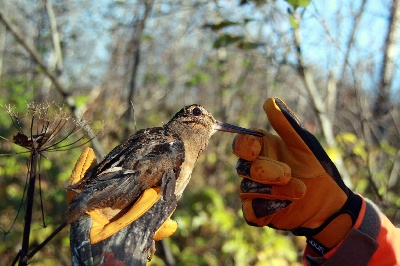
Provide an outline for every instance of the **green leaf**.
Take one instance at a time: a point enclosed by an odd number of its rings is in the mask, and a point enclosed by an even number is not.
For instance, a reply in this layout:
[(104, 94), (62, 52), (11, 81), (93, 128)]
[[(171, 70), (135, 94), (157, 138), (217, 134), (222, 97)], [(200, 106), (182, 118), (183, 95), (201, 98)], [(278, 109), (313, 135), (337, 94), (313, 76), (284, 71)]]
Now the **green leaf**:
[(76, 97), (75, 100), (76, 105), (78, 108), (86, 104), (88, 96), (86, 95), (80, 95)]
[(213, 48), (218, 48), (225, 47), (232, 44), (240, 41), (244, 39), (244, 37), (242, 36), (233, 35), (229, 34), (222, 34), (213, 44)]
[(289, 21), (292, 28), (294, 29), (298, 29), (299, 27), (299, 23), (298, 21), (292, 13), (289, 17)]
[(299, 8), (297, 7), (301, 7), (305, 8), (310, 4), (311, 0), (287, 0), (288, 3), (295, 9)]
[(191, 77), (190, 78), (185, 84), (188, 86), (196, 86), (203, 82), (207, 82), (210, 78), (209, 74), (205, 72), (200, 72), (196, 73)]

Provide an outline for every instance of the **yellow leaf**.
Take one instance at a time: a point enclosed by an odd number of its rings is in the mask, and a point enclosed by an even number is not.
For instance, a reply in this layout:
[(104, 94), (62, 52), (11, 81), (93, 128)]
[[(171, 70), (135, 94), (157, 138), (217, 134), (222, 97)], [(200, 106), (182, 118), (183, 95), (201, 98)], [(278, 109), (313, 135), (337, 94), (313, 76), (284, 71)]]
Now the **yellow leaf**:
[(336, 139), (340, 142), (344, 143), (348, 143), (355, 144), (358, 140), (357, 136), (355, 134), (348, 132), (344, 132), (336, 137)]
[(331, 147), (333, 146), (325, 148), (325, 150), (328, 155), (331, 159), (332, 161), (336, 161), (338, 159), (342, 156), (341, 150), (337, 147)]

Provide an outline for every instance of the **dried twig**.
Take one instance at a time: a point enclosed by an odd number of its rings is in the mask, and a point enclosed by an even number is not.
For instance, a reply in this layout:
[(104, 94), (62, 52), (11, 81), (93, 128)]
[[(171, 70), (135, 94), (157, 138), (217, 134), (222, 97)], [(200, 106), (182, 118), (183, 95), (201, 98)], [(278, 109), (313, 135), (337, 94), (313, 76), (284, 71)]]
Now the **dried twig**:
[[(70, 111), (77, 120), (79, 120), (81, 116), (78, 112), (74, 99), (65, 87), (61, 83), (55, 74), (46, 66), (41, 57), (35, 48), (26, 41), (23, 36), (18, 30), (11, 22), (5, 14), (0, 10), (0, 21), (8, 28), (15, 38), (24, 48), (31, 56), (43, 71), (44, 74), (51, 80), (54, 85), (54, 88), (60, 93), (64, 100)], [(100, 157), (104, 157), (105, 153), (101, 146), (100, 142), (97, 139), (95, 134), (90, 130), (86, 131), (88, 136), (91, 140), (93, 147), (95, 151)]]
[[(23, 148), (30, 153), (28, 164), (27, 182), (26, 182), (21, 205), (25, 202), (25, 209), (24, 228), (21, 249), (13, 263), (19, 261), (19, 265), (27, 265), (29, 257), (29, 246), (33, 209), (36, 180), (39, 179), (39, 195), (41, 198), (40, 169), (41, 159), (46, 151), (56, 151), (65, 150), (64, 147), (68, 147), (68, 149), (75, 148), (84, 145), (86, 142), (84, 137), (80, 137), (77, 133), (91, 129), (87, 124), (79, 120), (74, 119), (63, 111), (63, 107), (58, 107), (54, 113), (52, 109), (53, 104), (27, 104), (27, 113), (22, 116), (15, 112), (11, 106), (5, 108), (11, 119), (17, 131), (12, 140), (7, 139), (3, 137), (2, 138)], [(25, 129), (20, 125), (29, 125), (29, 129)], [(44, 223), (44, 213), (42, 208), (42, 218)], [(70, 142), (65, 144), (63, 142)]]

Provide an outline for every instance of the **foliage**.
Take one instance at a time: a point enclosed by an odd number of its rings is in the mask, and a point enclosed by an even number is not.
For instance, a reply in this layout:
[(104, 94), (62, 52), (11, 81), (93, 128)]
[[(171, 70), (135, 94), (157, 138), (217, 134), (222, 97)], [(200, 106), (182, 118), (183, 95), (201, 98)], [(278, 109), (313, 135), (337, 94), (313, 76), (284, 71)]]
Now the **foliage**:
[(356, 184), (355, 190), (359, 193), (369, 198), (374, 199), (376, 204), (385, 210), (385, 214), (394, 221), (400, 207), (400, 203), (398, 195), (399, 185), (396, 181), (398, 174), (391, 172), (396, 171), (395, 163), (398, 163), (399, 153), (397, 148), (390, 144), (387, 140), (383, 140), (376, 146), (369, 147), (364, 140), (358, 138), (354, 133), (344, 132), (337, 136), (342, 148), (341, 156), (347, 159), (348, 169), (352, 169), (352, 174)]
[[(4, 259), (11, 260), (15, 257), (14, 251), (16, 247), (20, 248), (21, 241), (35, 245), (43, 242), (48, 234), (42, 232), (50, 232), (63, 221), (63, 213), (66, 207), (64, 187), (71, 173), (65, 173), (62, 169), (66, 165), (72, 168), (73, 161), (70, 157), (58, 158), (60, 153), (67, 151), (70, 156), (79, 155), (78, 151), (71, 151), (75, 148), (84, 145), (88, 142), (82, 132), (88, 126), (82, 121), (74, 121), (62, 108), (47, 103), (37, 104), (26, 104), (26, 110), (19, 110), (15, 107), (7, 106), (2, 108), (2, 116), (5, 112), (9, 117), (5, 121), (11, 121), (13, 126), (2, 137), (1, 148), (2, 166), (0, 171), (2, 176), (0, 194), (5, 200), (0, 204), (1, 210), (0, 223), (3, 236), (3, 240), (0, 245), (0, 250), (4, 255)], [(66, 235), (64, 234), (54, 241), (66, 242)], [(32, 221), (25, 215), (29, 211), (34, 213)], [(37, 256), (30, 262), (34, 264), (42, 256)], [(67, 257), (68, 248), (64, 248), (63, 256)], [(9, 242), (15, 243), (17, 247), (9, 246)], [(22, 223), (29, 220), (30, 227)], [(53, 214), (47, 218), (46, 213)], [(60, 251), (52, 250), (56, 254)], [(30, 251), (26, 250), (26, 254)]]
[[(399, 121), (400, 111), (398, 81), (392, 87), (392, 97), (385, 104), (388, 108), (385, 116), (379, 119), (373, 116), (382, 63), (386, 24), (390, 12), (389, 7), (377, 2), (362, 9), (359, 1), (342, 1), (337, 2), (300, 0), (274, 1), (261, 0), (223, 1), (155, 1), (141, 38), (139, 67), (136, 78), (132, 78), (133, 54), (137, 43), (133, 42), (136, 27), (141, 21), (145, 1), (36, 1), (26, 0), (17, 2), (0, 1), (0, 11), (8, 14), (23, 36), (36, 49), (48, 68), (65, 86), (65, 95), (60, 95), (45, 73), (0, 20), (0, 106), (12, 105), (19, 114), (25, 113), (26, 103), (62, 102), (75, 104), (76, 109), (70, 111), (82, 114), (99, 132), (101, 121), (104, 129), (98, 139), (106, 152), (126, 138), (125, 131), (163, 125), (180, 107), (196, 102), (203, 105), (212, 112), (216, 119), (246, 127), (257, 127), (271, 130), (262, 108), (265, 98), (273, 96), (282, 97), (311, 132), (319, 138), (332, 158), (343, 158), (356, 191), (375, 201), (395, 224), (400, 224), (398, 212), (400, 204)], [(265, 228), (254, 228), (245, 224), (236, 192), (238, 181), (235, 171), (236, 157), (231, 154), (232, 136), (217, 132), (212, 138), (208, 148), (195, 167), (190, 184), (173, 217), (179, 222), (179, 231), (168, 240), (175, 258), (180, 264), (211, 265), (297, 265), (305, 241), (289, 234)], [(64, 189), (81, 149), (74, 149), (64, 152), (49, 152), (43, 157), (40, 171), (45, 224), (42, 219), (39, 194), (35, 195), (31, 243), (36, 244), (43, 240), (63, 219), (66, 206)], [(19, 250), (23, 230), (22, 199), (25, 187), (28, 154), (0, 157), (0, 224), (5, 237), (0, 240), (1, 264), (9, 265)], [(326, 145), (312, 99), (304, 85), (304, 69), (300, 67), (297, 51), (305, 58), (305, 67), (309, 70), (327, 109), (327, 117), (331, 120), (338, 145), (333, 147)], [(32, 265), (70, 265), (68, 230), (64, 231), (32, 259)], [(5, 109), (0, 109), (0, 136), (10, 139), (17, 133)], [(0, 140), (0, 154), (24, 151), (8, 141)], [(133, 99), (127, 99), (127, 89), (134, 80), (136, 87)], [(297, 47), (293, 35), (299, 29), (304, 42)], [(152, 265), (164, 265), (159, 257), (153, 260)], [(127, 113), (134, 111), (134, 119), (126, 121)], [(55, 14), (48, 12), (51, 4)]]
[[(258, 265), (259, 261), (267, 262), (271, 265), (298, 265), (297, 260), (297, 255), (293, 242), (284, 234), (279, 234), (275, 230), (268, 228), (262, 229), (248, 226), (244, 220), (240, 209), (230, 207), (224, 199), (223, 195), (214, 188), (205, 188), (200, 190), (188, 191), (184, 199), (174, 214), (172, 218), (178, 222), (179, 226), (177, 233), (169, 240), (172, 251), (177, 259), (177, 265), (220, 265), (222, 261), (226, 265)], [(162, 263), (155, 261), (149, 265), (163, 265)]]
[(306, 8), (309, 4), (310, 4), (311, 0), (287, 0), (288, 3), (295, 9), (299, 8), (300, 7)]

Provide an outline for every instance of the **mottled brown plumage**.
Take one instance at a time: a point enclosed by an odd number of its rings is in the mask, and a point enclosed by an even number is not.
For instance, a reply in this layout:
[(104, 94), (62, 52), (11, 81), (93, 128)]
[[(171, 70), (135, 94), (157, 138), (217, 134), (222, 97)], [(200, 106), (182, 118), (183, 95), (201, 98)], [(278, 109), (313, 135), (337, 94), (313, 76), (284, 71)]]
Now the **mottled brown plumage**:
[(203, 153), (207, 146), (210, 138), (217, 130), (240, 133), (251, 134), (260, 136), (260, 132), (245, 129), (216, 121), (211, 114), (200, 105), (192, 105), (182, 108), (165, 126), (140, 130), (110, 152), (97, 166), (87, 173), (81, 181), (74, 185), (70, 185), (67, 189), (75, 191), (79, 193), (72, 201), (67, 213), (67, 222), (72, 223), (86, 212), (98, 208), (109, 207), (113, 209), (121, 209), (136, 201), (143, 191), (148, 188), (161, 185), (162, 178), (168, 169), (172, 169), (178, 177), (176, 181), (175, 194), (179, 200), (188, 183), (194, 166), (199, 156)]

